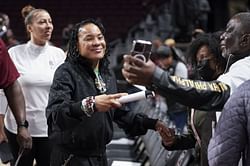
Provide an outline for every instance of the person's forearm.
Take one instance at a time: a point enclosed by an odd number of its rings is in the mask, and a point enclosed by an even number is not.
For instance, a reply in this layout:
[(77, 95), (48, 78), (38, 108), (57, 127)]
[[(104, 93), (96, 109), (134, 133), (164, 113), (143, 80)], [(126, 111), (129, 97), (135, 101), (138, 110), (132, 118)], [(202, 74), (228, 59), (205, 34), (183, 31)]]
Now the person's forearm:
[(6, 136), (4, 128), (4, 114), (0, 114), (0, 144), (3, 142), (8, 142), (7, 136)]
[(0, 114), (0, 130), (3, 130), (4, 128), (4, 115), (2, 114)]
[(153, 87), (155, 87), (162, 96), (169, 97), (184, 105), (194, 108), (207, 111), (212, 110), (221, 110), (226, 102), (230, 95), (230, 90), (229, 86), (218, 81), (209, 82), (194, 80), (185, 79), (175, 76), (170, 76), (168, 73), (157, 67), (154, 74), (153, 79)]
[(8, 104), (12, 111), (16, 120), (17, 124), (19, 124), (25, 121), (26, 120), (25, 103), (24, 97), (20, 85), (17, 80), (16, 81), (5, 89), (4, 90), (8, 103)]

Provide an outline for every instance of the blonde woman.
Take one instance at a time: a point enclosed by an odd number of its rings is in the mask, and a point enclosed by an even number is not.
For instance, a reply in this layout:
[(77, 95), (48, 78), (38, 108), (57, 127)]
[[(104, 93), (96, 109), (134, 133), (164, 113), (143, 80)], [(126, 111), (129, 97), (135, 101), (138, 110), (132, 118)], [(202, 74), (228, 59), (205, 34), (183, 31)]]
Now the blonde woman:
[[(33, 142), (33, 146), (30, 152), (22, 156), (19, 162), (19, 166), (32, 166), (35, 158), (37, 165), (45, 166), (49, 166), (50, 157), (50, 147), (47, 132), (47, 124), (45, 114), (45, 109), (47, 105), (50, 86), (51, 86), (55, 70), (65, 59), (65, 54), (62, 49), (50, 45), (49, 42), (53, 29), (52, 19), (47, 11), (43, 9), (36, 9), (31, 6), (26, 6), (22, 9), (22, 13), (27, 32), (30, 39), (27, 43), (13, 47), (9, 51), (9, 53), (20, 74), (19, 80), (23, 91), (26, 103), (26, 118), (27, 120), (23, 127), (27, 127), (32, 137)], [(20, 151), (16, 139), (17, 128), (12, 114), (9, 110), (6, 114), (5, 119), (6, 133), (10, 143), (13, 153), (16, 160)]]

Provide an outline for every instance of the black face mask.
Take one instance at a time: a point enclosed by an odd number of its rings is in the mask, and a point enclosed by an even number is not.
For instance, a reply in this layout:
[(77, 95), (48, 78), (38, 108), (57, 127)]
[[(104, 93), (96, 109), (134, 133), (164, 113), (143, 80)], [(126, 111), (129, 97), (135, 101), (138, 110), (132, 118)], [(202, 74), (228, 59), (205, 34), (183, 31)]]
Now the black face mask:
[(214, 70), (210, 68), (209, 64), (209, 60), (211, 59), (206, 59), (204, 60), (200, 60), (202, 61), (198, 62), (197, 67), (197, 71), (199, 76), (202, 80), (209, 81), (213, 80), (213, 76), (215, 71)]

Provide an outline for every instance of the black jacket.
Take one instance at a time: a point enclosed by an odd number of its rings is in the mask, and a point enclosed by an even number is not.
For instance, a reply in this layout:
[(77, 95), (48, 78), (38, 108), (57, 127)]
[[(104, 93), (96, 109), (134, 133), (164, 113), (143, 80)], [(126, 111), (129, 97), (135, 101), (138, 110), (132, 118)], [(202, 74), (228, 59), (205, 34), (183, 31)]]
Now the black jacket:
[[(113, 127), (112, 123), (113, 121), (117, 122), (120, 127), (124, 128), (126, 133), (133, 135), (138, 135), (145, 134), (148, 129), (153, 129), (157, 120), (150, 119), (142, 114), (136, 114), (132, 111), (125, 110), (112, 110), (108, 112), (95, 112), (91, 117), (87, 117), (81, 109), (81, 101), (88, 96), (95, 96), (100, 94), (94, 83), (95, 75), (90, 66), (84, 63), (75, 63), (67, 61), (59, 67), (55, 73), (49, 96), (49, 100), (46, 112), (49, 133), (49, 137), (53, 142), (55, 144), (76, 155), (86, 157), (103, 155), (105, 152), (105, 148), (112, 138), (113, 132)], [(104, 67), (100, 67), (100, 72), (103, 79), (107, 86), (107, 90), (106, 94), (117, 93), (116, 80), (113, 74), (106, 72)]]
[(210, 81), (210, 82), (194, 80), (184, 79), (177, 76), (171, 76), (158, 67), (157, 66), (153, 76), (153, 83), (151, 88), (159, 92), (160, 95), (171, 98), (176, 101), (184, 105), (197, 109), (207, 111), (221, 111), (225, 103), (230, 95), (230, 87), (227, 85), (219, 81)]

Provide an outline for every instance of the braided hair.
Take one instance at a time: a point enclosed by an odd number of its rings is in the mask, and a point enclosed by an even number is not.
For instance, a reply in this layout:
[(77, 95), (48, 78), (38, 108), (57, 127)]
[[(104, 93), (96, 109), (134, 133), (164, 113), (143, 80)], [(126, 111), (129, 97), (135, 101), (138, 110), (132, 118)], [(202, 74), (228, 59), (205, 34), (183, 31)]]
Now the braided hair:
[[(66, 61), (68, 61), (75, 64), (81, 63), (87, 66), (89, 66), (91, 65), (89, 61), (84, 57), (81, 56), (79, 52), (78, 43), (78, 39), (79, 29), (83, 26), (89, 24), (93, 24), (97, 26), (100, 30), (103, 35), (105, 34), (105, 30), (104, 27), (100, 21), (92, 19), (88, 19), (81, 21), (82, 22), (76, 24), (73, 28), (71, 32), (70, 39), (68, 45), (67, 56)], [(100, 67), (101, 71), (106, 72), (104, 73), (109, 73), (108, 67), (110, 63), (108, 59), (109, 54), (108, 47), (109, 46), (107, 46), (104, 57), (100, 60)]]

